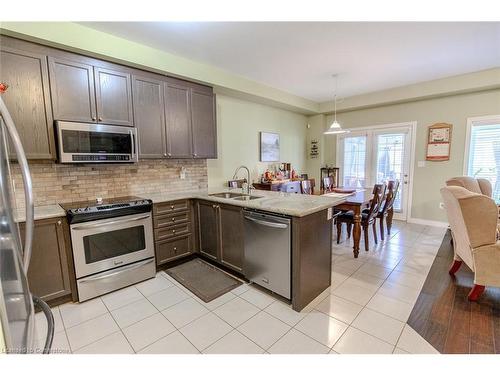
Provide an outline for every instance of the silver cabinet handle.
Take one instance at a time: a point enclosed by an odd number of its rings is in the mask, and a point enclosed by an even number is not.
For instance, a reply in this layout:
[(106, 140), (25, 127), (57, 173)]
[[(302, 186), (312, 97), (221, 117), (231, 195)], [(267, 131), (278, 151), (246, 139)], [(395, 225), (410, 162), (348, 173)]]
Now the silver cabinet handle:
[(81, 283), (86, 283), (94, 281), (100, 280), (119, 275), (119, 274), (135, 269), (140, 268), (140, 267), (150, 263), (154, 262), (154, 258), (151, 258), (141, 262), (121, 267), (120, 269), (113, 272), (108, 273), (97, 276), (92, 277), (82, 280), (78, 281)]
[(151, 216), (149, 215), (145, 215), (139, 217), (110, 221), (110, 222), (94, 224), (86, 224), (82, 225), (74, 226), (70, 229), (78, 230), (82, 230), (92, 228), (101, 227), (104, 225), (111, 225), (121, 223), (136, 221), (148, 218)]
[(25, 237), (25, 242), (23, 254), (23, 260), (24, 270), (27, 274), (28, 270), (32, 251), (32, 243), (34, 228), (34, 207), (32, 183), (27, 160), (22, 144), (21, 140), (11, 116), (2, 98), (0, 96), (0, 114), (4, 120), (5, 125), (16, 153), (22, 176), (24, 187), (26, 214)]
[(271, 227), (274, 228), (285, 229), (289, 226), (287, 224), (277, 223), (266, 221), (256, 219), (251, 217), (245, 216), (245, 219), (249, 220), (256, 223), (260, 225)]
[(96, 117), (94, 115), (92, 118), (92, 121), (96, 121)]

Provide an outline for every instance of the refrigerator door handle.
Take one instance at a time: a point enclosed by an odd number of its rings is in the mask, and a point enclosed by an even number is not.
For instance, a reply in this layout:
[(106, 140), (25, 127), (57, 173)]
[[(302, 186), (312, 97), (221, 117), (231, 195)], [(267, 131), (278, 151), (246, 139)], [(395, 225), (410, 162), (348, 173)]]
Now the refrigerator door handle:
[(45, 341), (43, 350), (43, 354), (49, 354), (51, 349), (54, 336), (54, 332), (55, 328), (54, 319), (53, 313), (47, 303), (38, 297), (32, 294), (32, 299), (34, 304), (40, 308), (44, 314), (47, 320), (47, 335)]
[(27, 160), (18, 132), (7, 108), (2, 98), (0, 96), (0, 113), (4, 120), (7, 132), (9, 135), (15, 150), (22, 175), (24, 188), (26, 215), (25, 238), (25, 242), (23, 254), (23, 260), (24, 270), (27, 274), (32, 252), (32, 243), (34, 228), (34, 204), (33, 197), (32, 182)]

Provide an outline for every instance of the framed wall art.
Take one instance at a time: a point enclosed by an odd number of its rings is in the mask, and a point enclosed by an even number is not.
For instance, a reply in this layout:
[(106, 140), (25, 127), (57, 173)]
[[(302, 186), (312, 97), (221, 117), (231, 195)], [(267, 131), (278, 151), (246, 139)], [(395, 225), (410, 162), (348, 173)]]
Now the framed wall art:
[(265, 162), (276, 162), (280, 161), (280, 138), (279, 134), (275, 133), (264, 132), (260, 132), (260, 161)]

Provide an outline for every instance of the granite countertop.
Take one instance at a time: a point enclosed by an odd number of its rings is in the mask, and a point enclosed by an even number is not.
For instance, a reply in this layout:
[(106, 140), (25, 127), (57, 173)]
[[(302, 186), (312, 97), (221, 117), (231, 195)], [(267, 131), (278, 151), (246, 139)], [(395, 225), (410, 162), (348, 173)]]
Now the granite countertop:
[[(52, 204), (54, 205), (36, 206), (34, 209), (34, 219), (39, 220), (57, 217), (62, 217), (66, 216), (65, 210), (61, 208), (58, 204)], [(25, 208), (19, 209), (14, 210), (14, 220), (17, 222), (25, 222), (26, 218), (25, 217)]]
[[(221, 189), (199, 190), (171, 193), (145, 193), (139, 195), (143, 198), (151, 199), (154, 203), (158, 203), (184, 199), (202, 199), (219, 203), (229, 204), (246, 208), (256, 209), (275, 213), (298, 217), (302, 217), (326, 209), (344, 202), (346, 198), (346, 194), (341, 194), (326, 196), (295, 194), (258, 190), (252, 190), (251, 195), (260, 197), (262, 198), (247, 201), (243, 201), (212, 196), (210, 194), (226, 192), (241, 193), (241, 189), (234, 189), (230, 190), (222, 188)], [(65, 210), (58, 204), (39, 206), (34, 208), (35, 220), (39, 220), (57, 217), (62, 217), (66, 216)], [(17, 222), (25, 222), (25, 209), (16, 209), (14, 212), (14, 220)]]
[(247, 201), (212, 196), (209, 194), (226, 192), (241, 193), (241, 189), (234, 189), (230, 190), (222, 188), (218, 189), (202, 190), (179, 193), (159, 193), (141, 194), (141, 197), (152, 199), (154, 203), (158, 203), (182, 199), (202, 199), (219, 203), (229, 204), (246, 208), (256, 209), (281, 214), (298, 217), (306, 216), (345, 202), (346, 194), (340, 194), (333, 196), (324, 196), (295, 194), (258, 190), (252, 190), (251, 195), (263, 197)]

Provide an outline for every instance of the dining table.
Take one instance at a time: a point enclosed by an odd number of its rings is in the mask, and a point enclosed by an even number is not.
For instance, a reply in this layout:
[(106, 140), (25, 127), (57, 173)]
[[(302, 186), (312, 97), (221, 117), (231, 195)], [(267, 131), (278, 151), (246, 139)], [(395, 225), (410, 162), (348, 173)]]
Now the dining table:
[[(354, 215), (353, 235), (353, 250), (354, 258), (358, 258), (360, 245), (361, 233), (361, 215), (364, 208), (369, 208), (373, 196), (372, 189), (368, 189), (358, 190), (346, 196), (346, 201), (334, 207), (336, 210), (347, 211), (353, 211)], [(392, 212), (387, 215), (387, 226), (389, 229), (392, 225)], [(328, 196), (337, 196), (340, 194), (336, 192), (325, 192), (321, 195)]]

